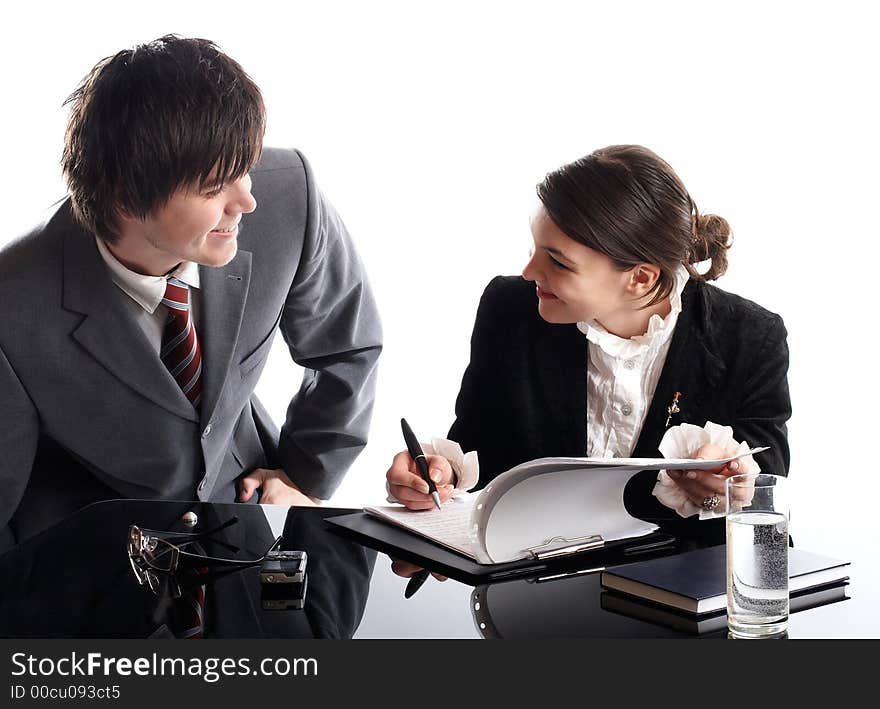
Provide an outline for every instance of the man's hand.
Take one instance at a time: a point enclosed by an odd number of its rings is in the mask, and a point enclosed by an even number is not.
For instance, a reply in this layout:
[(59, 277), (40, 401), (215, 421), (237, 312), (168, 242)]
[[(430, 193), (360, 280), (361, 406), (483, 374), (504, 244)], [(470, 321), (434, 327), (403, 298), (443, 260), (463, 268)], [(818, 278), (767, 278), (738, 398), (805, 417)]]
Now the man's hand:
[[(420, 476), (414, 461), (407, 451), (402, 451), (395, 456), (386, 475), (389, 493), (408, 508), (414, 510), (429, 510), (435, 507), (433, 500), (428, 493), (428, 485)], [(429, 474), (436, 486), (441, 502), (446, 502), (452, 497), (453, 487), (452, 483), (453, 477), (452, 467), (446, 457), (429, 454), (426, 458), (429, 469)]]
[(259, 468), (254, 470), (241, 480), (239, 500), (245, 502), (249, 501), (256, 490), (260, 488), (260, 504), (271, 504), (303, 506), (319, 506), (321, 499), (308, 497), (291, 481), (282, 469), (265, 469)]

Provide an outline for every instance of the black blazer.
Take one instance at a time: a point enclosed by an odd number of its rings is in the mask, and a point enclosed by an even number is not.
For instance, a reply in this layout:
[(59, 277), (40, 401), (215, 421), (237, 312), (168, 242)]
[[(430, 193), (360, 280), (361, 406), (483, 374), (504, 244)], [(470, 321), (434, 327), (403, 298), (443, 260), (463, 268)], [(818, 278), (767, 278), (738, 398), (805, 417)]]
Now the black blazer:
[[(575, 325), (550, 325), (538, 315), (534, 284), (519, 277), (497, 277), (490, 282), (481, 299), (472, 336), (470, 363), (464, 375), (449, 438), (460, 443), (464, 451), (478, 450), (480, 465), (479, 488), (518, 463), (545, 456), (585, 456), (587, 448), (587, 383), (588, 341)], [(660, 457), (658, 446), (666, 429), (667, 409), (676, 391), (681, 392), (680, 411), (669, 425), (685, 422), (701, 426), (709, 421), (733, 427), (735, 440), (772, 447), (755, 457), (763, 471), (787, 476), (789, 465), (786, 422), (792, 412), (787, 381), (788, 355), (783, 319), (752, 302), (702, 282), (690, 280), (682, 293), (682, 308), (658, 384), (632, 456), (637, 457)], [(683, 519), (652, 496), (657, 471), (645, 471), (634, 476), (626, 487), (624, 501), (629, 512), (675, 533), (723, 541), (723, 520), (701, 521), (696, 517)]]

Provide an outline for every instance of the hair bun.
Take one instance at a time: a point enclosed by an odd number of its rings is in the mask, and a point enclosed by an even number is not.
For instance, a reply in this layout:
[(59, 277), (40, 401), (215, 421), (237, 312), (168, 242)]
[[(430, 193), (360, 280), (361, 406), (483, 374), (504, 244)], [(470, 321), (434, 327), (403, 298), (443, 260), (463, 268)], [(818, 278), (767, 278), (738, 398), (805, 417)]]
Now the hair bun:
[(723, 275), (727, 268), (727, 251), (731, 245), (731, 230), (727, 221), (718, 215), (697, 213), (695, 217), (694, 230), (693, 255), (692, 264), (711, 259), (711, 266), (707, 272), (702, 274), (702, 278), (707, 281), (716, 279)]

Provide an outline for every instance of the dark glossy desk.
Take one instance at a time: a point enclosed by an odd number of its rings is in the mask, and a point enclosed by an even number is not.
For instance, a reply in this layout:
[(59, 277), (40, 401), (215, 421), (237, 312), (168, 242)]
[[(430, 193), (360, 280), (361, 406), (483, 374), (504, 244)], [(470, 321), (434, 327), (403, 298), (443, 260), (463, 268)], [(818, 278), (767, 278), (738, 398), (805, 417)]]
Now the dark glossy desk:
[[(333, 533), (323, 518), (351, 511), (326, 508), (284, 508), (272, 506), (126, 501), (111, 501), (93, 505), (0, 558), (0, 637), (148, 637), (162, 630), (167, 603), (136, 583), (124, 549), (128, 524), (171, 530), (189, 509), (198, 512), (202, 529), (235, 514), (242, 520), (230, 530), (230, 539), (245, 555), (258, 556), (282, 532), (286, 548), (304, 548), (309, 555), (307, 600), (304, 610), (264, 611), (259, 604), (257, 569), (253, 568), (210, 584), (206, 637), (457, 638), (589, 637), (600, 638), (727, 638), (726, 627), (717, 619), (700, 627), (675, 617), (640, 619), (641, 615), (599, 587), (599, 573), (582, 573), (550, 581), (519, 579), (475, 588), (452, 580), (440, 583), (431, 577), (411, 599), (403, 598), (407, 581), (391, 572), (391, 560)], [(819, 606), (791, 614), (789, 638), (880, 638), (880, 614), (877, 610), (878, 582), (873, 545), (855, 546), (850, 553), (812, 548), (808, 549), (851, 560), (851, 584)]]
[[(179, 633), (184, 602), (138, 584), (127, 557), (128, 525), (158, 530), (182, 532), (206, 532), (235, 517), (237, 522), (203, 543), (206, 554), (228, 558), (258, 559), (279, 535), (283, 537), (281, 548), (306, 550), (308, 582), (304, 609), (266, 610), (262, 607), (258, 567), (252, 566), (207, 583), (205, 633), (206, 638), (350, 638), (362, 615), (376, 553), (326, 533), (324, 518), (339, 511), (321, 508), (287, 508), (249, 504), (218, 504), (124, 500), (111, 500), (90, 505), (53, 527), (0, 556), (0, 637), (172, 638)], [(187, 511), (198, 515), (198, 525), (190, 528), (182, 522)], [(228, 544), (239, 549), (230, 553)]]
[[(687, 616), (667, 613), (639, 604), (628, 604), (625, 598), (602, 590), (599, 584), (599, 572), (544, 582), (522, 579), (473, 588), (452, 580), (438, 582), (431, 577), (411, 599), (403, 599), (406, 580), (395, 576), (390, 570), (391, 559), (380, 553), (375, 569), (365, 613), (355, 638), (557, 638), (568, 637), (597, 638), (727, 638), (726, 625), (721, 617), (703, 620), (699, 626)], [(873, 598), (864, 598), (857, 578), (853, 583), (824, 596), (825, 605), (795, 612), (789, 617), (789, 638), (835, 638), (880, 637), (880, 623)]]
[[(404, 599), (405, 580), (393, 574), (389, 557), (379, 553), (365, 612), (355, 638), (550, 638), (569, 637), (592, 638), (727, 638), (726, 618), (702, 619), (698, 626), (692, 616), (668, 614), (601, 589), (598, 572), (584, 573), (546, 582), (529, 579), (512, 580), (476, 588), (450, 579), (441, 583), (430, 577), (412, 598)], [(787, 636), (792, 639), (835, 639), (880, 638), (880, 541), (873, 519), (852, 509), (827, 510), (821, 522), (798, 515), (793, 532), (796, 545), (805, 550), (850, 562), (848, 586), (793, 600)], [(675, 549), (682, 551), (695, 546), (697, 542), (679, 539)], [(623, 562), (612, 560), (604, 563), (609, 566)]]

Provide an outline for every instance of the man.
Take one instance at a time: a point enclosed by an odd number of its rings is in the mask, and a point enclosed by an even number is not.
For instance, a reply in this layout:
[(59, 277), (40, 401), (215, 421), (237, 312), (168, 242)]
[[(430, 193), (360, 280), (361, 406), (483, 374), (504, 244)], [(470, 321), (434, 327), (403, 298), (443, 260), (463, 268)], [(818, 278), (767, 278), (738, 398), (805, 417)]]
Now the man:
[[(0, 253), (0, 553), (90, 502), (113, 497), (310, 504), (329, 497), (365, 443), (371, 414), (381, 335), (376, 307), (361, 264), (340, 218), (316, 188), (308, 162), (296, 151), (261, 149), (266, 115), (259, 89), (241, 68), (209, 41), (168, 36), (100, 61), (73, 95), (62, 164), (71, 193), (45, 222)], [(278, 433), (253, 393), (278, 328), (305, 374)]]

